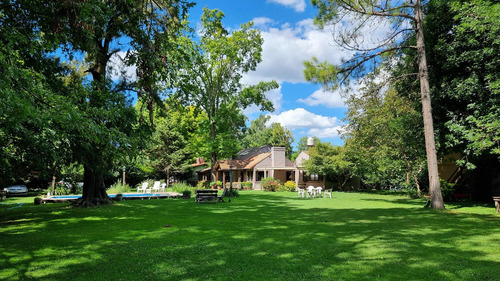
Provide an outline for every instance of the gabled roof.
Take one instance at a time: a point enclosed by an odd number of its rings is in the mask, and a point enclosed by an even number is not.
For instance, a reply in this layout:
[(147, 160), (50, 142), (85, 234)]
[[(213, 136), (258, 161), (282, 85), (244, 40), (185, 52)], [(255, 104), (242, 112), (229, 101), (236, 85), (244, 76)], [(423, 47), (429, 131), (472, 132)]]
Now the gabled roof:
[(270, 156), (272, 154), (269, 152), (267, 153), (263, 153), (255, 155), (251, 157), (245, 157), (245, 159), (230, 159), (219, 161), (218, 164), (221, 170), (230, 170), (230, 165), (232, 165), (232, 169), (234, 170), (251, 169), (260, 162)]
[(237, 156), (232, 159), (234, 160), (248, 160), (260, 154), (267, 153), (271, 152), (271, 148), (273, 148), (269, 145), (265, 145), (260, 147), (250, 148), (244, 149), (239, 152), (238, 152)]

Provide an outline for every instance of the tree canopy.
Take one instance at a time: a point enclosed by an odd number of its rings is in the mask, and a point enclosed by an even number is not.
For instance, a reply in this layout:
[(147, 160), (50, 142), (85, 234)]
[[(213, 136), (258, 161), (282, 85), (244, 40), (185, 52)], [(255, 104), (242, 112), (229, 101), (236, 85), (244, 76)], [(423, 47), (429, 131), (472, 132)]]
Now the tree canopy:
[(278, 87), (276, 82), (261, 82), (256, 85), (243, 85), (241, 81), (242, 74), (255, 69), (262, 59), (261, 54), (263, 41), (258, 30), (252, 28), (252, 23), (243, 23), (239, 29), (230, 32), (222, 24), (224, 13), (218, 10), (210, 10), (205, 8), (201, 19), (200, 40), (183, 40), (182, 49), (190, 58), (180, 70), (179, 75), (181, 77), (179, 89), (190, 103), (202, 109), (208, 118), (207, 122), (202, 125), (206, 130), (207, 136), (204, 141), (209, 152), (213, 168), (219, 157), (229, 157), (239, 150), (238, 139), (242, 137), (242, 130), (245, 125), (245, 118), (242, 114), (242, 110), (255, 103), (263, 110), (272, 111), (273, 107), (271, 102), (265, 96), (265, 92)]

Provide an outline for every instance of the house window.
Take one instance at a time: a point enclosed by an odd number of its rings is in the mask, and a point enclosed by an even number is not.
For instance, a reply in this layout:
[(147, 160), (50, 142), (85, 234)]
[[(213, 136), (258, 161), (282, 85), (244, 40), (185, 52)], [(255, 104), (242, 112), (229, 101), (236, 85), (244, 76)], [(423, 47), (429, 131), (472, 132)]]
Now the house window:
[(253, 181), (253, 172), (251, 171), (250, 170), (247, 174), (248, 181)]
[(258, 171), (257, 173), (257, 177), (256, 181), (261, 181), (264, 177), (264, 171)]
[(311, 174), (307, 176), (304, 176), (306, 182), (307, 181), (318, 181), (322, 180), (322, 176), (320, 176), (317, 174)]

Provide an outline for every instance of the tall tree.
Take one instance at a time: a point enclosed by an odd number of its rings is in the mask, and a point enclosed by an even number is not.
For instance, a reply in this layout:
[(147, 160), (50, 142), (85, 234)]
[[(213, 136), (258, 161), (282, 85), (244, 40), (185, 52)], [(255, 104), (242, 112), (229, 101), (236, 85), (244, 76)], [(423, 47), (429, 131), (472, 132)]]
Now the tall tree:
[[(345, 82), (348, 77), (359, 77), (366, 74), (366, 68), (378, 63), (382, 60), (402, 53), (402, 49), (415, 49), (418, 59), (418, 75), (420, 82), (421, 101), (429, 178), (429, 189), (432, 201), (432, 208), (445, 209), (441, 193), (439, 180), (431, 101), (424, 36), (423, 19), (423, 9), (421, 0), (397, 1), (336, 0), (313, 0), (312, 3), (320, 10), (315, 22), (322, 27), (331, 23), (335, 24), (342, 29), (336, 35), (336, 42), (354, 52), (355, 56), (338, 69), (326, 63), (321, 63), (316, 59), (306, 63), (306, 79), (336, 87), (338, 83)], [(365, 45), (363, 34), (371, 26), (384, 27), (390, 31), (383, 39), (370, 45)], [(412, 45), (406, 44), (411, 36), (415, 36), (416, 44)], [(349, 25), (341, 25), (348, 20)]]
[(63, 83), (59, 77), (65, 77), (67, 69), (62, 66), (57, 58), (47, 56), (47, 52), (54, 52), (57, 45), (39, 31), (39, 23), (35, 18), (34, 11), (39, 8), (37, 3), (15, 1), (11, 3), (0, 3), (0, 68), (2, 72), (0, 79), (0, 143), (0, 185), (4, 186), (15, 182), (28, 180), (31, 171), (40, 172), (39, 178), (47, 178), (53, 174), (56, 167), (69, 162), (71, 155), (67, 136), (61, 128), (67, 123), (71, 123), (72, 107), (66, 97), (73, 89)]
[(186, 107), (179, 104), (179, 102), (169, 98), (166, 102), (166, 111), (155, 110), (155, 130), (146, 150), (146, 154), (157, 172), (158, 170), (162, 175), (166, 175), (167, 183), (170, 177), (186, 173), (190, 168), (195, 154), (192, 146), (194, 135), (198, 130), (199, 125), (198, 122), (200, 119), (198, 115), (201, 115), (194, 106)]
[(334, 146), (329, 143), (318, 143), (308, 151), (310, 157), (304, 164), (308, 174), (318, 174), (324, 176), (325, 185), (327, 176), (332, 176), (337, 181), (339, 188), (343, 189), (348, 180), (352, 178), (354, 163), (349, 159), (349, 155), (345, 153), (345, 147)]
[[(128, 153), (138, 144), (134, 136), (136, 119), (135, 111), (125, 93), (129, 90), (137, 90), (140, 99), (147, 99), (148, 108), (153, 110), (153, 105), (161, 91), (158, 84), (168, 88), (172, 65), (176, 62), (175, 39), (181, 32), (181, 23), (186, 9), (192, 5), (182, 0), (152, 1), (136, 1), (130, 0), (108, 1), (93, 0), (80, 2), (68, 1), (30, 1), (18, 0), (8, 4), (2, 4), (2, 9), (6, 15), (5, 20), (13, 26), (28, 27), (23, 30), (32, 30), (33, 36), (25, 38), (32, 44), (41, 47), (41, 59), (35, 59), (34, 66), (43, 63), (43, 57), (54, 57), (54, 50), (73, 59), (77, 53), (83, 53), (87, 63), (82, 65), (88, 75), (84, 77), (77, 75), (68, 83), (60, 71), (47, 71), (43, 73), (45, 79), (60, 85), (66, 84), (73, 89), (60, 94), (69, 102), (63, 103), (56, 100), (55, 104), (68, 104), (60, 113), (60, 118), (55, 118), (46, 124), (53, 128), (59, 126), (60, 132), (64, 132), (70, 146), (73, 159), (84, 165), (84, 186), (82, 198), (77, 201), (76, 206), (92, 206), (110, 202), (105, 190), (103, 176), (124, 153)], [(111, 63), (113, 56), (122, 51), (126, 51), (125, 64), (137, 66), (137, 82), (123, 77), (120, 81), (112, 80)], [(16, 34), (15, 29), (8, 32)]]
[(269, 115), (260, 114), (258, 118), (252, 121), (250, 126), (241, 142), (243, 147), (246, 148), (257, 147), (265, 145), (278, 146), (286, 148), (286, 153), (287, 157), (290, 157), (292, 152), (292, 144), (294, 140), (292, 132), (284, 127), (279, 123), (273, 123), (268, 126), (267, 124), (270, 119)]
[(347, 139), (346, 146), (348, 152), (355, 161), (356, 174), (361, 177), (365, 184), (386, 186), (403, 184), (405, 180), (409, 182), (409, 175), (420, 195), (420, 174), (425, 168), (425, 146), (421, 141), (423, 135), (421, 114), (415, 109), (415, 105), (418, 101), (399, 95), (392, 86), (379, 88), (375, 83), (359, 90), (358, 95), (353, 95), (347, 100), (348, 110), (346, 118), (347, 124), (344, 129), (343, 137)]
[[(200, 107), (206, 114), (208, 118), (208, 146), (211, 150), (212, 176), (214, 178), (214, 167), (218, 158), (226, 153), (235, 153), (230, 148), (235, 146), (229, 146), (236, 137), (242, 125), (241, 110), (253, 104), (259, 105), (262, 110), (273, 110), (271, 102), (266, 99), (265, 92), (278, 87), (277, 82), (261, 82), (256, 85), (246, 86), (241, 83), (242, 74), (256, 69), (257, 65), (261, 61), (262, 39), (258, 30), (252, 28), (253, 23), (246, 23), (241, 25), (240, 29), (229, 32), (222, 24), (224, 13), (218, 10), (210, 10), (205, 8), (201, 20), (200, 37), (198, 41), (188, 40), (184, 41), (184, 51), (191, 58), (181, 71), (183, 79), (180, 88), (192, 103)], [(228, 145), (223, 144), (227, 141)]]
[(425, 39), (431, 42), (429, 50), (431, 71), (430, 76), (434, 86), (432, 90), (433, 96), (440, 107), (437, 117), (446, 125), (441, 128), (444, 133), (448, 147), (455, 148), (468, 155), (495, 154), (500, 154), (500, 71), (500, 50), (499, 45), (500, 23), (500, 3), (496, 1), (432, 1), (429, 5), (428, 13), (432, 20), (427, 20), (428, 32)]

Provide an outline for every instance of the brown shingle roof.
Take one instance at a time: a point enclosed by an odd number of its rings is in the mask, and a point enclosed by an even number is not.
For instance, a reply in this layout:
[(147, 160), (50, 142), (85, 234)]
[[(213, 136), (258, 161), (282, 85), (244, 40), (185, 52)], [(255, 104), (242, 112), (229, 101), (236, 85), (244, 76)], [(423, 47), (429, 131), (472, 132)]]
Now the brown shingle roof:
[(231, 159), (220, 161), (218, 163), (220, 169), (223, 170), (230, 170), (230, 165), (233, 165), (232, 169), (234, 170), (251, 169), (257, 164), (263, 160), (271, 155), (270, 151), (269, 153), (264, 153), (258, 154), (246, 159)]

